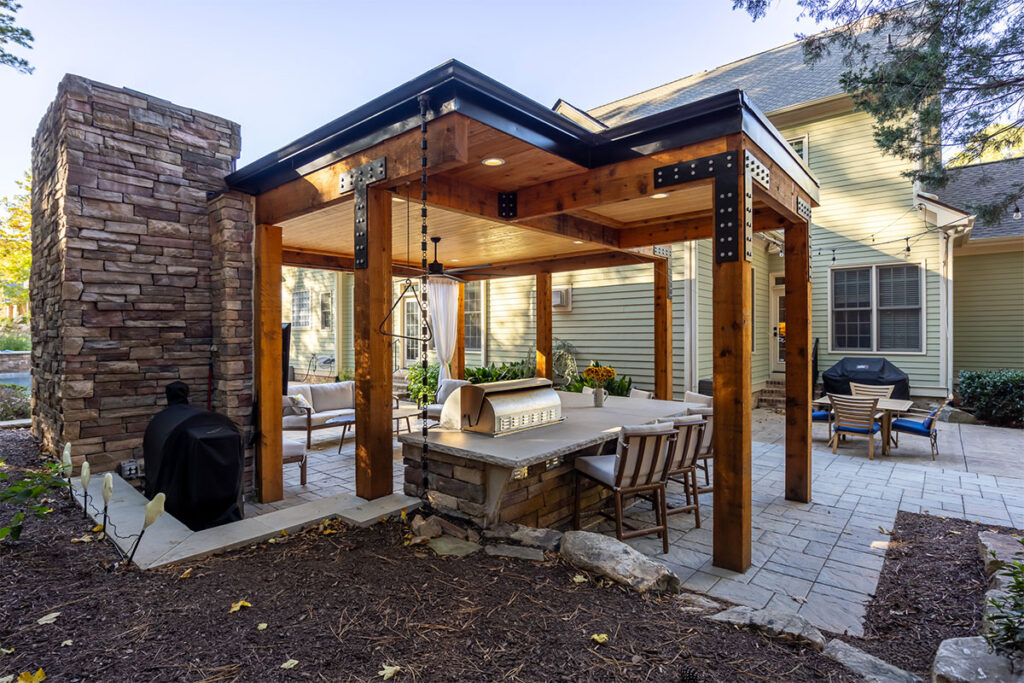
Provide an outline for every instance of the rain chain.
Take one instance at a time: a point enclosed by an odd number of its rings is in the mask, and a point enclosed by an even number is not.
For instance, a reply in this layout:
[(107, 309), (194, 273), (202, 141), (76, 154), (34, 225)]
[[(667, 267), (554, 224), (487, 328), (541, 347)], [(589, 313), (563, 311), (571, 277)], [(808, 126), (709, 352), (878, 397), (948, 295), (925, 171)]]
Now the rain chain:
[[(421, 205), (421, 285), (422, 303), (420, 352), (424, 383), (428, 381), (428, 342), (430, 335), (428, 324), (428, 239), (427, 208), (428, 156), (427, 119), (429, 98), (426, 94), (419, 96), (421, 143), (421, 177), (420, 181)], [(422, 404), (421, 417), (421, 432), (423, 440), (422, 457), (422, 480), (421, 485), (426, 491), (428, 479), (428, 405), (431, 401), (426, 401)]]

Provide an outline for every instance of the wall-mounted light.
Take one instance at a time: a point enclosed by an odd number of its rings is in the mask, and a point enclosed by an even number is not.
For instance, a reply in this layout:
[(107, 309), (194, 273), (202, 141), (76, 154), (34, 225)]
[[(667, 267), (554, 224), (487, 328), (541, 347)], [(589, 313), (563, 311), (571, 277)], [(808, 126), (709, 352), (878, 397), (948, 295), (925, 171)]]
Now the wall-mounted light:
[(504, 165), (507, 162), (502, 158), (490, 157), (482, 160), (481, 163), (486, 166), (493, 167)]

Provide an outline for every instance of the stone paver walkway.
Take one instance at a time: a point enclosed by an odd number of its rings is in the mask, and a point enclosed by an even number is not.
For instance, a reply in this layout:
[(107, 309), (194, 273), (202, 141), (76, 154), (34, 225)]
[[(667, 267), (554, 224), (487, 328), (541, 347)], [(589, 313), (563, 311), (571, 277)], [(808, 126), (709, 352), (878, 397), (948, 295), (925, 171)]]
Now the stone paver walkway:
[[(977, 522), (1024, 528), (1024, 479), (943, 469), (884, 458), (870, 460), (853, 454), (865, 444), (855, 439), (836, 454), (815, 446), (812, 467), (812, 504), (794, 503), (784, 499), (784, 449), (778, 444), (755, 442), (752, 449), (752, 568), (741, 574), (714, 567), (711, 562), (713, 518), (711, 493), (701, 497), (702, 527), (696, 530), (692, 515), (680, 514), (670, 518), (670, 553), (661, 554), (661, 541), (653, 535), (628, 541), (630, 545), (671, 566), (687, 589), (756, 608), (770, 606), (798, 613), (823, 630), (862, 636), (865, 611), (878, 582), (890, 531), (899, 510), (968, 519)], [(642, 503), (626, 515), (648, 524), (653, 513)], [(610, 523), (602, 521), (596, 529), (610, 534)], [(683, 495), (673, 484), (669, 496)]]

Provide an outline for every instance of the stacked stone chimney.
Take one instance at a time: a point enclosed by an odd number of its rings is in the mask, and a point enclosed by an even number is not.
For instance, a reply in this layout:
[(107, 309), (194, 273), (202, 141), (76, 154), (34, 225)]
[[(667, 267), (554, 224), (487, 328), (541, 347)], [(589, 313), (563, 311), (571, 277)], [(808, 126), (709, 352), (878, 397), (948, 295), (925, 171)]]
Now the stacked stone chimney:
[(76, 466), (87, 456), (94, 471), (112, 469), (119, 461), (141, 457), (142, 434), (151, 417), (164, 406), (164, 386), (175, 379), (189, 384), (192, 404), (205, 407), (212, 370), (212, 408), (233, 418), (247, 433), (252, 418), (252, 197), (225, 191), (224, 177), (232, 171), (241, 146), (238, 124), (137, 92), (67, 75), (33, 140), (32, 240), (33, 432), (49, 450), (57, 452), (70, 440)]

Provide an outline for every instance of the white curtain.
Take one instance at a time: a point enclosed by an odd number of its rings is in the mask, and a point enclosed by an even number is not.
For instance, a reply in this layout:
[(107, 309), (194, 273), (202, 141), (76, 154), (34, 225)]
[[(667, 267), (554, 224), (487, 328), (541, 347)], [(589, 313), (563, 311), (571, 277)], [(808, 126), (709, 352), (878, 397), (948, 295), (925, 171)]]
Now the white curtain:
[(450, 378), (450, 364), (453, 358), (457, 334), (458, 299), (459, 283), (448, 278), (440, 278), (434, 277), (429, 280), (428, 301), (430, 318), (433, 330), (433, 337), (435, 349), (440, 363), (439, 381)]

